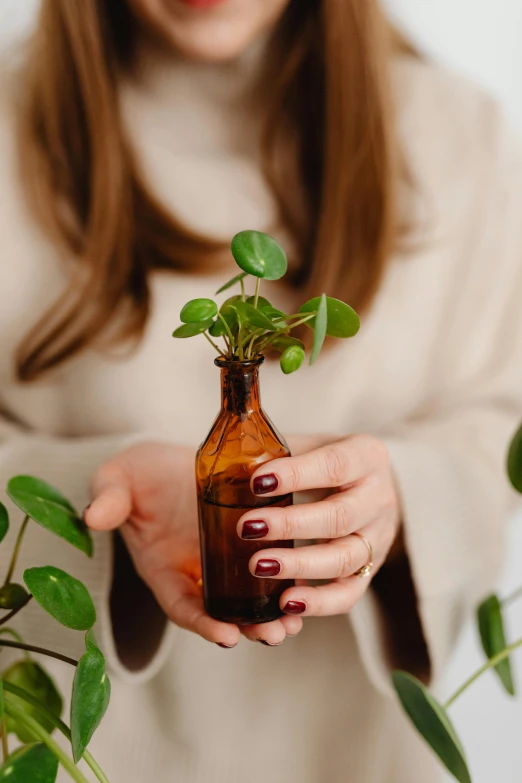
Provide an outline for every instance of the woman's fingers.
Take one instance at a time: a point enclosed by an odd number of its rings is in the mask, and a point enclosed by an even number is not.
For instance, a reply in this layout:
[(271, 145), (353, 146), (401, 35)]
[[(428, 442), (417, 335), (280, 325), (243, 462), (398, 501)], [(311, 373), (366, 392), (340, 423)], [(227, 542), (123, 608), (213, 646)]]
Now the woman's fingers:
[(354, 436), (295, 457), (278, 459), (262, 466), (254, 473), (251, 482), (252, 491), (257, 495), (270, 496), (282, 495), (293, 492), (322, 488), (347, 487), (358, 482), (370, 473), (387, 458), (386, 448), (381, 442), (371, 436)]
[(284, 592), (281, 598), (280, 605), (282, 610), (290, 615), (302, 617), (311, 616), (330, 616), (348, 613), (360, 599), (368, 587), (368, 580), (364, 579), (350, 578), (333, 582), (329, 584), (315, 587), (308, 586), (294, 587)]
[(201, 592), (194, 582), (186, 575), (167, 567), (149, 575), (147, 581), (159, 604), (169, 620), (184, 629), (195, 633), (207, 640), (228, 647), (233, 647), (238, 643), (240, 636), (239, 628), (235, 625), (221, 622), (210, 617), (205, 611)]
[(92, 530), (107, 531), (113, 530), (124, 524), (130, 516), (132, 508), (132, 499), (130, 485), (122, 469), (116, 463), (107, 463), (98, 470), (94, 477), (91, 488), (93, 500), (84, 512), (84, 521)]
[(269, 507), (250, 510), (238, 521), (237, 530), (239, 537), (245, 540), (271, 540), (276, 541), (289, 540), (330, 539), (345, 537), (369, 523), (375, 514), (375, 509), (371, 509), (370, 505), (364, 502), (361, 492), (356, 488), (352, 491), (333, 495), (322, 502), (290, 506), (285, 508)]
[(265, 549), (252, 556), (249, 565), (251, 573), (260, 578), (293, 579), (332, 579), (349, 577), (364, 566), (368, 561), (369, 553), (365, 543), (357, 536), (351, 535), (343, 540), (292, 549)]

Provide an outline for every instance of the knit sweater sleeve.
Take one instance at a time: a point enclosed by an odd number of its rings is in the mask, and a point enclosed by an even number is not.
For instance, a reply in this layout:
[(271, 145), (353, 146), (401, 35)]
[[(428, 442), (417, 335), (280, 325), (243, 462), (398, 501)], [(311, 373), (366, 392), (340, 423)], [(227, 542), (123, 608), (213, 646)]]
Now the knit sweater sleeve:
[(422, 659), (412, 663), (407, 640), (393, 633), (394, 626), (419, 625), (418, 636), (423, 635), (431, 678), (436, 680), (448, 659), (460, 630), (480, 600), (494, 587), (503, 559), (507, 523), (514, 498), (505, 474), (506, 454), (511, 437), (522, 419), (522, 317), (519, 304), (522, 287), (522, 159), (517, 141), (511, 134), (504, 121), (496, 119), (495, 140), (483, 154), (489, 156), (488, 177), (476, 195), (477, 203), (470, 231), (476, 242), (458, 268), (454, 282), (455, 305), (440, 336), (447, 358), (443, 390), (415, 420), (403, 422), (385, 436), (402, 501), (404, 543), (414, 600), (392, 607), (378, 598), (379, 590), (370, 590), (351, 614), (362, 658), (373, 682), (378, 688), (390, 691), (390, 669), (399, 665), (422, 672)]

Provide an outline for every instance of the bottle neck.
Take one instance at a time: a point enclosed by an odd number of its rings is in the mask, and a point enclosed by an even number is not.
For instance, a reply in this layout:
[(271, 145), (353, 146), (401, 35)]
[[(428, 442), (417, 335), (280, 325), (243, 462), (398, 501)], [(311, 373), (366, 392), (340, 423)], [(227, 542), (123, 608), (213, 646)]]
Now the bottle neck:
[(260, 410), (259, 369), (261, 362), (229, 362), (220, 364), (221, 368), (221, 381), (222, 409), (235, 415), (247, 415)]

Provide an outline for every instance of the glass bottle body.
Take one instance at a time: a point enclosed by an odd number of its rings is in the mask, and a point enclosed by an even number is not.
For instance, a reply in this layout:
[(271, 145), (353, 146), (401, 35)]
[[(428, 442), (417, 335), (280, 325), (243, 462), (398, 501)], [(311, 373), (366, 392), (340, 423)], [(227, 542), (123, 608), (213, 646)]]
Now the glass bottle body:
[(281, 547), (292, 548), (293, 541), (245, 541), (237, 535), (237, 523), (245, 512), (254, 508), (259, 509), (259, 519), (263, 519), (262, 509), (268, 506), (287, 506), (293, 503), (291, 495), (267, 499), (254, 495), (250, 487), (251, 476), (260, 465), (277, 458), (291, 456), (288, 447), (262, 409), (260, 403), (258, 372), (263, 359), (240, 363), (216, 358), (216, 363), (221, 369), (222, 408), (210, 432), (197, 454), (196, 468), (203, 588), (206, 612), (216, 619), (241, 625), (267, 622), (282, 616), (279, 601), (282, 592), (293, 584), (292, 580), (264, 579), (253, 576), (249, 569), (250, 557), (263, 548)]

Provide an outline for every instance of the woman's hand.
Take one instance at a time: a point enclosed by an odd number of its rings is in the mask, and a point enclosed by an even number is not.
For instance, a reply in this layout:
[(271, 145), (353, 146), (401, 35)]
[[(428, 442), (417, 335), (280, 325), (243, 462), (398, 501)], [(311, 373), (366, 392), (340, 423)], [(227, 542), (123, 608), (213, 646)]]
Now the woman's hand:
[[(349, 611), (362, 596), (371, 580), (354, 576), (368, 561), (369, 550), (362, 539), (352, 534), (359, 533), (370, 543), (373, 550), (374, 573), (384, 563), (399, 533), (401, 514), (399, 498), (385, 445), (373, 437), (356, 435), (290, 458), (274, 460), (258, 469), (252, 478), (252, 490), (266, 498), (293, 492), (328, 488), (329, 494), (319, 502), (282, 508), (271, 507), (249, 511), (239, 521), (237, 531), (240, 537), (259, 540), (322, 540), (318, 543), (291, 549), (264, 549), (252, 557), (250, 563), (251, 573), (266, 578), (299, 580), (299, 585), (286, 590), (281, 597), (280, 606), (288, 615), (315, 616), (343, 614)], [(308, 586), (306, 580), (329, 580), (328, 585)]]
[[(240, 638), (240, 630), (237, 626), (220, 622), (209, 617), (204, 610), (201, 587), (197, 585), (201, 574), (194, 472), (194, 452), (190, 449), (166, 444), (149, 443), (135, 446), (120, 454), (99, 468), (93, 480), (92, 491), (93, 501), (83, 515), (90, 529), (107, 531), (119, 528), (138, 573), (151, 590), (168, 618), (177, 625), (200, 635), (209, 641), (229, 647), (235, 646)], [(271, 623), (242, 627), (241, 631), (251, 638), (270, 644), (279, 644), (288, 635), (296, 635), (302, 627), (301, 618), (288, 616)]]

